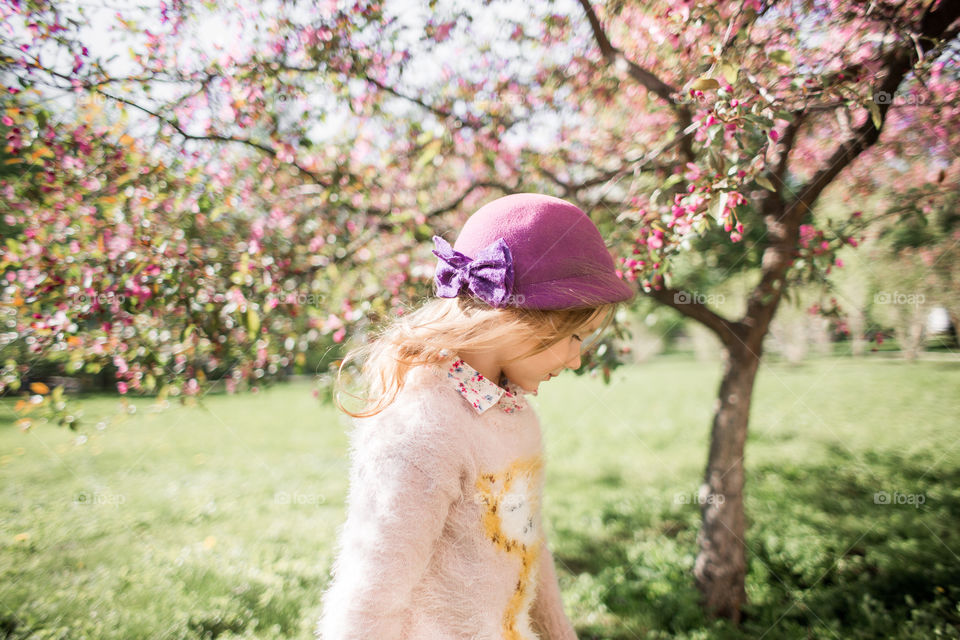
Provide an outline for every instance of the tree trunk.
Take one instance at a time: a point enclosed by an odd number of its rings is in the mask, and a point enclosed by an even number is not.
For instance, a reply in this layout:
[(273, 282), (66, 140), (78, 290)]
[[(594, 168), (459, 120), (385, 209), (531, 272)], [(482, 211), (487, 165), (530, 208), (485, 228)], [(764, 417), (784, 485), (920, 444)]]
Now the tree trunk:
[(917, 359), (922, 347), (927, 314), (929, 313), (928, 309), (919, 305), (906, 306), (899, 310), (898, 321), (894, 328), (895, 337), (899, 343), (902, 357), (908, 361), (912, 361)]
[(867, 340), (865, 339), (864, 334), (866, 327), (866, 314), (861, 308), (855, 308), (850, 311), (846, 318), (851, 344), (851, 352), (853, 356), (860, 357), (864, 355), (866, 351)]
[(744, 451), (752, 392), (761, 354), (744, 349), (727, 348), (725, 352), (725, 365), (712, 427), (711, 444), (704, 482), (700, 489), (702, 524), (698, 539), (700, 551), (695, 562), (694, 575), (701, 594), (701, 604), (711, 615), (731, 619), (735, 624), (740, 622), (741, 609), (746, 602), (745, 581), (746, 570), (745, 519), (743, 500), (744, 472)]
[[(847, 166), (879, 139), (891, 102), (877, 103), (875, 113), (847, 135), (818, 169), (800, 188), (778, 188), (788, 182), (788, 161), (798, 130), (809, 112), (803, 108), (797, 109), (774, 149), (774, 160), (768, 164), (775, 189), (762, 193), (758, 205), (766, 230), (761, 266), (761, 278), (748, 299), (746, 312), (741, 321), (731, 321), (696, 301), (690, 304), (683, 290), (659, 285), (644, 293), (672, 308), (715, 332), (725, 347), (725, 367), (712, 427), (710, 452), (700, 496), (703, 523), (699, 536), (700, 551), (693, 570), (703, 606), (709, 614), (739, 623), (746, 599), (745, 518), (743, 502), (744, 452), (752, 391), (762, 352), (762, 343), (781, 300), (787, 273), (799, 245), (799, 226), (823, 192)], [(938, 39), (952, 40), (960, 34), (960, 2), (928, 2), (916, 24), (918, 36), (886, 51), (873, 95), (893, 95), (919, 58), (936, 45)], [(626, 59), (607, 37), (588, 0), (580, 0), (608, 66), (624, 64), (631, 77), (674, 106), (670, 87), (643, 68)], [(682, 160), (696, 162), (688, 133), (673, 138), (680, 144)], [(691, 120), (690, 110), (683, 105), (677, 108), (678, 131), (685, 132)]]

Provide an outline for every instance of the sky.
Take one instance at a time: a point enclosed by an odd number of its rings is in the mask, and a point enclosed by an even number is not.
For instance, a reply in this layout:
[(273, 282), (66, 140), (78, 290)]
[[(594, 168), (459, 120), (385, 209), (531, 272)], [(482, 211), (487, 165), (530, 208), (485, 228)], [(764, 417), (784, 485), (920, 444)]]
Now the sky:
[[(137, 66), (130, 56), (131, 47), (142, 52), (146, 40), (145, 29), (157, 34), (168, 28), (161, 23), (161, 1), (104, 0), (79, 2), (75, 1), (58, 4), (65, 15), (74, 17), (87, 25), (81, 32), (81, 38), (93, 57), (100, 57), (113, 77), (122, 77), (137, 73)], [(236, 42), (250, 42), (263, 26), (257, 18), (257, 11), (269, 16), (279, 0), (243, 4), (252, 8), (246, 15), (236, 11), (206, 12), (201, 22), (189, 24), (187, 28), (192, 46), (214, 60), (234, 48)], [(465, 43), (462, 29), (455, 29), (450, 40), (437, 47), (434, 57), (424, 56), (405, 70), (403, 86), (416, 95), (418, 88), (434, 85), (442, 65), (448, 65), (458, 74), (468, 74), (475, 62), (462, 55)], [(475, 39), (503, 40), (504, 26), (518, 20), (526, 21), (528, 30), (535, 31), (536, 25), (530, 23), (524, 4), (495, 3), (481, 11), (472, 11), (477, 16), (470, 27)], [(351, 125), (350, 111), (321, 90), (309, 97), (309, 109), (326, 113), (325, 119), (308, 128), (307, 136), (316, 143), (333, 139)], [(386, 0), (384, 13), (410, 28), (404, 37), (412, 48), (422, 34), (422, 26), (431, 14), (423, 0)], [(506, 141), (539, 145), (554, 138), (560, 121), (554, 116), (544, 113), (530, 125), (508, 133)], [(184, 87), (157, 82), (152, 84), (150, 96), (145, 95), (136, 85), (125, 91), (115, 84), (108, 87), (108, 91), (149, 107), (172, 99), (184, 91)], [(106, 100), (102, 97), (50, 92), (54, 110), (63, 112), (65, 117), (75, 109), (78, 101)], [(128, 109), (130, 134), (143, 135), (156, 127), (154, 118), (135, 109)], [(498, 56), (511, 55), (513, 71), (525, 72), (518, 43), (500, 42)], [(448, 19), (465, 10), (467, 0), (453, 0), (440, 5), (444, 11), (434, 13), (434, 20)], [(550, 10), (558, 13), (578, 11), (574, 0), (558, 0)], [(138, 34), (118, 27), (117, 15), (136, 22), (140, 29)], [(439, 135), (443, 127), (425, 112), (424, 123)], [(55, 64), (61, 71), (68, 71), (73, 61), (61, 55)], [(309, 7), (312, 15), (328, 6), (309, 2), (299, 5)], [(55, 48), (41, 55), (48, 65)], [(411, 104), (397, 101), (396, 108), (409, 109)], [(466, 106), (458, 103), (453, 111), (462, 113)], [(466, 20), (459, 19), (458, 27), (466, 26)], [(295, 7), (297, 3), (285, 2), (285, 7)], [(7, 24), (5, 28), (13, 30), (17, 27)], [(474, 76), (484, 70), (473, 70)], [(525, 51), (527, 60), (531, 52)]]

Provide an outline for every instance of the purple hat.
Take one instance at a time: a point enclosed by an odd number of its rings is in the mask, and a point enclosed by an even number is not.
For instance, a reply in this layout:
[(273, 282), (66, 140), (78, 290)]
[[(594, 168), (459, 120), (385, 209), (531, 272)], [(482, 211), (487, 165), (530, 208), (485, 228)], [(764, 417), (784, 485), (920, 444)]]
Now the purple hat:
[(432, 236), (436, 247), (433, 252), (439, 259), (435, 278), (436, 292), (439, 297), (456, 297), (465, 289), (495, 307), (511, 306), (524, 308), (559, 309), (628, 301), (635, 295), (635, 289), (617, 276), (615, 264), (597, 227), (581, 209), (565, 200), (541, 194), (522, 193), (501, 197), (483, 206), (468, 219), (453, 246), (439, 236)]

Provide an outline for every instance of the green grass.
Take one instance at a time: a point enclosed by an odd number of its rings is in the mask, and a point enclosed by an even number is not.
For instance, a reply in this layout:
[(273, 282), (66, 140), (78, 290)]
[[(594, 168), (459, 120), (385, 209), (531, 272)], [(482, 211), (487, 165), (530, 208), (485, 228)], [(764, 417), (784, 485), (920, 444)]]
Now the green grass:
[[(711, 412), (720, 375), (720, 367), (672, 357), (614, 371), (613, 384), (567, 374), (543, 386), (535, 399), (548, 455), (545, 517), (567, 608), (581, 639), (737, 638), (960, 638), (960, 433), (956, 428), (960, 407), (960, 363), (822, 359), (798, 367), (771, 363), (759, 372), (746, 459), (750, 601), (741, 630), (703, 619), (691, 578), (700, 510), (693, 502), (706, 459)], [(25, 434), (0, 413), (0, 638), (130, 640), (141, 638), (311, 638), (347, 488), (346, 419), (311, 396), (309, 384), (295, 383), (240, 397), (208, 396), (203, 407), (174, 407), (162, 413), (150, 412), (151, 400), (134, 401), (137, 411), (99, 431), (92, 425), (117, 408), (115, 396), (91, 396), (78, 400), (84, 411), (86, 442), (78, 445), (72, 432), (41, 423)], [(874, 495), (881, 491), (923, 504), (875, 504)]]

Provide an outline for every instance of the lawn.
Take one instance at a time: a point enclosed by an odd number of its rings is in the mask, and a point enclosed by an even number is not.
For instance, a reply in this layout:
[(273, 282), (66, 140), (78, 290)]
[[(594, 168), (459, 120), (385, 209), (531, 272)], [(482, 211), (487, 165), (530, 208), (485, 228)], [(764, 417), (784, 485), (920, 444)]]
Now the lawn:
[[(960, 638), (960, 363), (827, 358), (798, 367), (770, 363), (759, 372), (746, 459), (750, 601), (741, 630), (702, 618), (691, 578), (699, 516), (695, 498), (705, 459), (720, 367), (680, 358), (666, 358), (616, 370), (612, 384), (568, 373), (544, 385), (534, 403), (541, 418), (547, 452), (546, 521), (568, 612), (582, 638), (649, 639)], [(347, 489), (346, 419), (312, 397), (309, 383), (293, 383), (242, 396), (210, 395), (200, 406), (151, 411), (151, 399), (133, 400), (134, 411), (97, 429), (98, 418), (115, 413), (116, 396), (82, 397), (85, 443), (68, 430), (41, 423), (25, 434), (13, 425), (7, 399), (0, 425), (0, 638), (85, 640), (285, 638), (311, 639)]]

